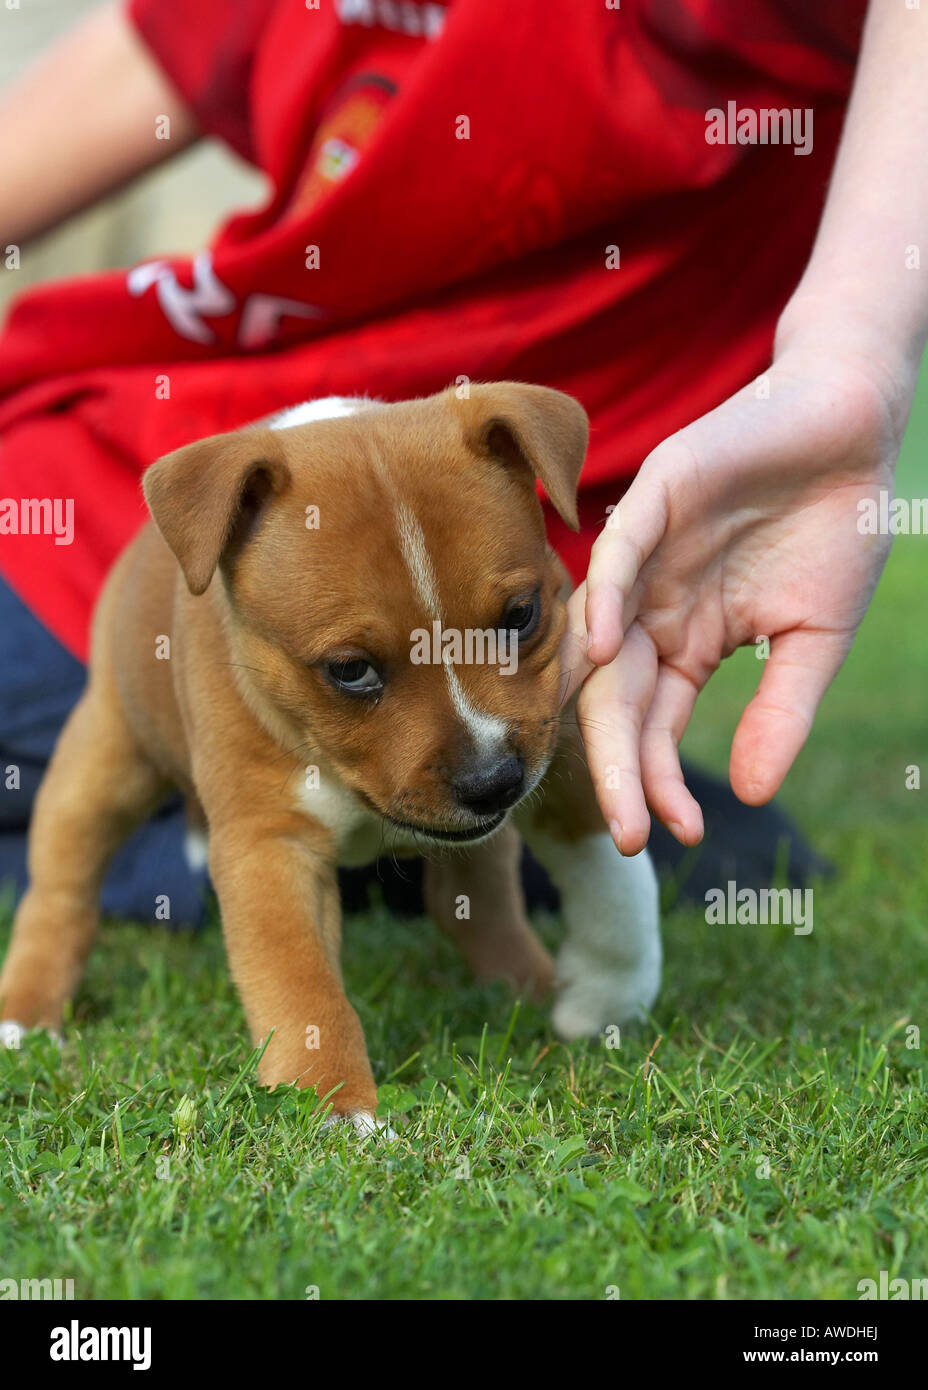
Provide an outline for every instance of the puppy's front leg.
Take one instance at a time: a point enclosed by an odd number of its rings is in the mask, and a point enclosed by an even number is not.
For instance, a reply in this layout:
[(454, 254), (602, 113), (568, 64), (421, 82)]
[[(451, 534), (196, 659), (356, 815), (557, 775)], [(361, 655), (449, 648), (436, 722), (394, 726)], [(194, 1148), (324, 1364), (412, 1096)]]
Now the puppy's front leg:
[(455, 943), (480, 981), (505, 980), (515, 991), (541, 1000), (549, 991), (554, 971), (550, 957), (536, 936), (526, 916), (520, 876), (521, 838), (513, 825), (504, 825), (492, 838), (468, 848), (466, 852), (426, 860), (424, 868), (425, 907), (433, 919)]
[(272, 823), (247, 819), (211, 825), (209, 863), (218, 896), (231, 972), (240, 993), (254, 1044), (273, 1034), (259, 1065), (259, 1080), (270, 1087), (282, 1082), (315, 1087), (320, 1098), (339, 1086), (331, 1101), (335, 1114), (350, 1115), (358, 1122), (376, 1109), (376, 1091), (360, 1022), (344, 993), (339, 961), (340, 909), (334, 861), (323, 843), (316, 846), (303, 818), (283, 816)]
[(661, 968), (658, 884), (648, 852), (624, 859), (617, 851), (599, 813), (592, 782), (576, 736), (568, 735), (543, 784), (545, 795), (540, 805), (527, 807), (519, 825), (533, 853), (544, 866), (561, 895), (567, 936), (555, 962), (555, 976), (558, 994), (552, 1017), (556, 1030), (564, 1039), (586, 1035), (642, 1017), (654, 1002), (659, 989)]
[(558, 1033), (565, 1038), (594, 1034), (608, 1027), (641, 1018), (656, 1000), (660, 982), (661, 958), (656, 877), (647, 851), (627, 860), (620, 857), (606, 829), (571, 840), (559, 839), (543, 832), (527, 833), (530, 848), (546, 869), (561, 894), (567, 936), (557, 956), (555, 968), (558, 996), (551, 1018)]

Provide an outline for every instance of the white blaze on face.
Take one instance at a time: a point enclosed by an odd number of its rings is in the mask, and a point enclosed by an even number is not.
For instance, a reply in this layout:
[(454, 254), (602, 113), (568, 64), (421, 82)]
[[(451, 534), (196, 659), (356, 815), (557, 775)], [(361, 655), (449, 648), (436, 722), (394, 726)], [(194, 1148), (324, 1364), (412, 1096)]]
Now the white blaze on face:
[[(406, 504), (398, 500), (395, 507), (401, 550), (415, 590), (431, 621), (439, 623), (443, 627), (438, 581), (427, 547), (425, 536), (418, 519)], [(486, 754), (502, 747), (509, 728), (504, 720), (481, 712), (469, 699), (451, 660), (447, 656), (443, 662), (451, 700), (454, 710), (480, 751)]]
[[(421, 526), (413, 511), (398, 497), (395, 502), (396, 519), (402, 554), (416, 593), (431, 619), (442, 623), (439, 585)], [(504, 720), (481, 712), (470, 700), (450, 659), (445, 659), (444, 666), (453, 708), (481, 752), (488, 753), (501, 748), (508, 732), (508, 726)], [(269, 421), (271, 429), (281, 430), (318, 421), (352, 416), (372, 403), (365, 398), (347, 398), (334, 396), (301, 403), (280, 412)], [(391, 487), (391, 481), (382, 466), (379, 471), (387, 485)]]
[(437, 580), (420, 523), (412, 511), (402, 501), (397, 501), (395, 510), (402, 553), (416, 592), (431, 619), (441, 622), (440, 599)]
[(470, 702), (451, 661), (447, 659), (444, 663), (451, 698), (457, 715), (467, 729), (480, 752), (488, 754), (501, 749), (508, 731), (508, 726), (504, 720), (481, 712)]

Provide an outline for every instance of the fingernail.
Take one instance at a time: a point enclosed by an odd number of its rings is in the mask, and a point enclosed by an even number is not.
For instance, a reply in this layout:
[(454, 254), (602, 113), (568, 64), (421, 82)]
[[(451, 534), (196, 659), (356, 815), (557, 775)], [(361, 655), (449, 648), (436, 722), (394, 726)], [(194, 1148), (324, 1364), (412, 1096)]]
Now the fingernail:
[(682, 825), (677, 822), (670, 822), (668, 827), (673, 835), (682, 843), (684, 840), (684, 831)]
[(587, 634), (587, 652), (589, 653), (593, 647), (594, 637), (591, 629)]
[(623, 834), (622, 827), (618, 820), (611, 820), (609, 823), (609, 829), (617, 849), (621, 852), (622, 846), (622, 836)]

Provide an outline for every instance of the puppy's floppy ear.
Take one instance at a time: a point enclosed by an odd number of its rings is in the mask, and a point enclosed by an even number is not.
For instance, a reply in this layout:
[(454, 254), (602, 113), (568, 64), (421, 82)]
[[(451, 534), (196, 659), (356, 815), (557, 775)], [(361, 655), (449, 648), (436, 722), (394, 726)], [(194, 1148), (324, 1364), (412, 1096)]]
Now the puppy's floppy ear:
[(579, 530), (576, 495), (579, 478), (587, 447), (589, 424), (585, 410), (573, 397), (546, 387), (514, 382), (472, 385), (466, 405), (469, 417), (466, 428), (469, 442), (476, 451), (516, 468), (526, 468), (541, 481), (552, 504), (569, 527)]
[(208, 437), (163, 456), (148, 469), (142, 479), (143, 491), (154, 521), (179, 563), (192, 594), (204, 593), (228, 545), (251, 525), (271, 493), (281, 493), (291, 480), (278, 433), (264, 426)]

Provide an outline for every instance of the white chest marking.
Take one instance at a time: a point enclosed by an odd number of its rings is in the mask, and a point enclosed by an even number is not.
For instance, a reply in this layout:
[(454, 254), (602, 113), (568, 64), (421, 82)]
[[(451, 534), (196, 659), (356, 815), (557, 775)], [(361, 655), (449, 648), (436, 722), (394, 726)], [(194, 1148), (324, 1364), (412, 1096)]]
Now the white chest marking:
[(360, 803), (353, 793), (335, 778), (323, 775), (316, 786), (302, 785), (297, 794), (297, 803), (301, 811), (317, 820), (331, 832), (335, 841), (337, 862), (342, 867), (361, 867), (373, 862), (381, 855), (417, 848), (415, 835), (389, 823)]
[(184, 853), (187, 866), (195, 873), (204, 871), (208, 865), (208, 835), (202, 828), (188, 828), (184, 840)]

